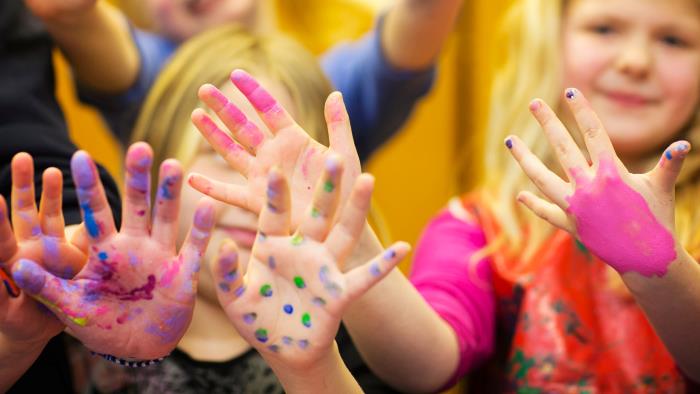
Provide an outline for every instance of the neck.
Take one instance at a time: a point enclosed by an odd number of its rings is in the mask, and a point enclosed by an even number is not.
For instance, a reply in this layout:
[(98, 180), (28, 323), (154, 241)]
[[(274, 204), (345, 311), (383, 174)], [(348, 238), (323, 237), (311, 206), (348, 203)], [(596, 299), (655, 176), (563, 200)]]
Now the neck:
[(197, 360), (208, 361), (226, 361), (241, 355), (250, 349), (250, 345), (240, 336), (229, 320), (227, 315), (216, 301), (210, 301), (198, 295), (195, 305), (192, 322), (184, 336), (178, 345), (178, 348)]

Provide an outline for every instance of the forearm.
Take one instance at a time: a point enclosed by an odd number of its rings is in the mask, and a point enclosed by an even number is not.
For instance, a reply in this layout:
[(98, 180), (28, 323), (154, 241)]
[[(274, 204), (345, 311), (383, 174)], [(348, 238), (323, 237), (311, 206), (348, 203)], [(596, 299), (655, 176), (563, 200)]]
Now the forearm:
[(419, 70), (424, 69), (434, 63), (442, 47), (454, 26), (463, 0), (402, 0), (390, 10), (386, 17), (381, 38), (382, 46), (389, 61), (392, 65), (400, 69), (411, 70)]
[(70, 63), (79, 82), (88, 87), (97, 91), (107, 93), (118, 93), (127, 90), (133, 83), (137, 76), (139, 65), (139, 54), (130, 34), (126, 20), (116, 8), (101, 0), (97, 2), (95, 6), (83, 11), (43, 19), (49, 32)]
[[(456, 370), (459, 359), (459, 346), (453, 329), (432, 309), (409, 281), (397, 268), (371, 289), (362, 297), (354, 302), (345, 314), (343, 320), (359, 351), (373, 372), (389, 384), (401, 391), (425, 392), (438, 390), (444, 385)], [(363, 235), (361, 244), (362, 250), (355, 253), (349, 264), (356, 265), (358, 260), (366, 261), (382, 252), (382, 247), (369, 228)]]
[(25, 373), (38, 357), (48, 341), (41, 341), (31, 344), (22, 344), (14, 343), (6, 338), (3, 334), (0, 334), (0, 392), (7, 392), (17, 380)]
[(649, 320), (681, 369), (693, 380), (700, 381), (700, 338), (697, 334), (697, 330), (700, 325), (700, 266), (683, 250), (680, 256), (669, 266), (667, 274), (661, 278), (655, 277), (649, 278), (633, 273), (624, 274), (623, 279), (646, 314)]
[(290, 368), (289, 366), (276, 363), (275, 360), (267, 360), (269, 365), (273, 370), (287, 393), (315, 393), (322, 394), (326, 393), (330, 394), (341, 393), (363, 393), (359, 385), (345, 365), (341, 357), (336, 343), (333, 341), (333, 346), (328, 351), (324, 357), (310, 366), (306, 366), (298, 368)]

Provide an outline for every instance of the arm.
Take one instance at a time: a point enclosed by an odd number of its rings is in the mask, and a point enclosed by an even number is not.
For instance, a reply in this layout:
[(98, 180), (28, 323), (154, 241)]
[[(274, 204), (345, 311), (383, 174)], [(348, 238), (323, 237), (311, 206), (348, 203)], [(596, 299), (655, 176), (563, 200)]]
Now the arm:
[(70, 62), (80, 83), (97, 91), (108, 93), (117, 93), (127, 90), (135, 81), (139, 68), (139, 56), (130, 34), (126, 20), (118, 10), (103, 0), (84, 0), (67, 2), (62, 0), (25, 0), (28, 6), (43, 22), (54, 40)]
[(508, 137), (506, 145), (527, 175), (533, 180), (550, 202), (529, 192), (522, 192), (517, 198), (536, 214), (553, 225), (569, 232), (583, 243), (588, 249), (622, 275), (623, 279), (681, 369), (693, 380), (700, 381), (700, 338), (696, 335), (700, 320), (700, 268), (679, 243), (675, 228), (675, 208), (674, 193), (676, 180), (690, 147), (687, 141), (676, 141), (665, 150), (655, 168), (644, 174), (631, 174), (618, 158), (608, 135), (589, 103), (577, 89), (569, 89), (566, 93), (567, 102), (583, 135), (592, 163), (588, 162), (564, 126), (556, 117), (555, 113), (542, 100), (533, 100), (530, 109), (552, 144), (571, 183), (566, 183), (557, 175), (552, 172), (515, 136)]
[(381, 33), (381, 42), (388, 61), (396, 68), (404, 70), (422, 70), (433, 64), (452, 29), (456, 21), (463, 0), (402, 0), (387, 13), (384, 27)]
[[(360, 353), (376, 374), (399, 390), (415, 392), (432, 392), (446, 388), (453, 384), (471, 368), (491, 354), (494, 338), (495, 299), (490, 288), (490, 268), (487, 261), (479, 261), (476, 269), (470, 268), (469, 256), (484, 245), (483, 235), (478, 227), (458, 219), (449, 212), (444, 212), (428, 225), (416, 249), (410, 283), (397, 268), (383, 281), (356, 302), (344, 316), (344, 321)], [(358, 247), (352, 260), (365, 258), (357, 254), (364, 245), (364, 250), (358, 254), (371, 253), (379, 245), (375, 239)], [(401, 308), (395, 307), (394, 299), (401, 299)], [(383, 332), (382, 336), (375, 335), (378, 330)]]
[[(36, 360), (49, 340), (43, 340), (25, 343), (19, 343), (9, 339), (0, 332), (0, 392), (7, 392), (12, 386)], [(6, 303), (8, 296), (4, 290), (0, 290), (4, 293), (0, 296), (0, 304)]]

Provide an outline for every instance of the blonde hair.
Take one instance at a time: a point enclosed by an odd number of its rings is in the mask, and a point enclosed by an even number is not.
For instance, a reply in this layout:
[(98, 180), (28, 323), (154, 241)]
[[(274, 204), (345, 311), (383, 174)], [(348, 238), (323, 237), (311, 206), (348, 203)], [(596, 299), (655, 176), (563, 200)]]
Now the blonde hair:
[(251, 34), (238, 25), (226, 25), (209, 30), (190, 39), (180, 47), (156, 80), (143, 106), (132, 135), (132, 141), (145, 141), (154, 148), (154, 162), (158, 163), (168, 158), (175, 158), (184, 163), (189, 163), (197, 152), (201, 138), (197, 133), (191, 132), (190, 117), (192, 110), (201, 105), (197, 96), (198, 88), (206, 82), (220, 87), (227, 82), (231, 71), (236, 68), (244, 69), (255, 76), (264, 76), (283, 85), (298, 109), (296, 121), (315, 139), (326, 146), (328, 142), (323, 109), (326, 98), (332, 92), (332, 88), (314, 56), (293, 40), (277, 34), (263, 35)]
[[(522, 0), (516, 2), (505, 17), (503, 33), (508, 44), (508, 60), (496, 75), (492, 89), (490, 120), (488, 125), (486, 150), (490, 152), (502, 152), (504, 140), (509, 133), (517, 134), (548, 167), (554, 169), (558, 168), (553, 151), (539, 126), (528, 111), (528, 103), (535, 97), (540, 97), (551, 106), (561, 116), (560, 99), (563, 92), (560, 31), (567, 0)], [(510, 155), (500, 153), (485, 156), (485, 169), (490, 172), (483, 185), (484, 198), (502, 230), (499, 238), (495, 240), (486, 248), (491, 251), (505, 247), (511, 257), (519, 253), (522, 257), (518, 267), (510, 267), (518, 271), (528, 271), (535, 262), (531, 261), (534, 254), (555, 230), (551, 225), (529, 213), (514, 200), (519, 191), (528, 190), (540, 194)], [(700, 191), (700, 110), (676, 138), (686, 138), (696, 147), (687, 157), (676, 187), (676, 228), (680, 243), (692, 254), (697, 256), (700, 252), (700, 211), (696, 206), (697, 196)], [(655, 152), (648, 158), (650, 166), (659, 159), (661, 152)]]

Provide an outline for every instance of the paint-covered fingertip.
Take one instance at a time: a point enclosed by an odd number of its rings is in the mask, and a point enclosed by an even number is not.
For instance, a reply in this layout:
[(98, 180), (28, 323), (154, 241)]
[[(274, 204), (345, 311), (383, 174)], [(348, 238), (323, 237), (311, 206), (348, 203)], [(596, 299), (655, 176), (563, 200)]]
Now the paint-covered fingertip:
[(12, 278), (17, 285), (29, 294), (34, 295), (39, 294), (43, 288), (46, 280), (46, 275), (43, 269), (39, 265), (32, 261), (27, 259), (19, 259), (12, 269)]
[(572, 100), (578, 97), (579, 97), (580, 93), (576, 88), (571, 87), (565, 89), (565, 97), (570, 100)]
[(513, 145), (513, 136), (509, 136), (504, 139), (504, 144), (508, 149), (512, 149)]

